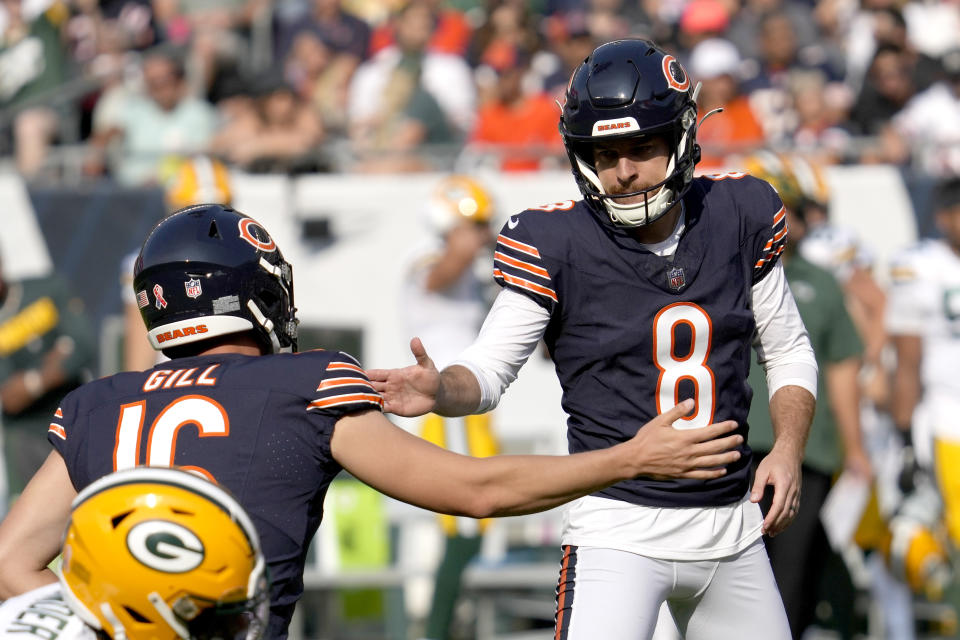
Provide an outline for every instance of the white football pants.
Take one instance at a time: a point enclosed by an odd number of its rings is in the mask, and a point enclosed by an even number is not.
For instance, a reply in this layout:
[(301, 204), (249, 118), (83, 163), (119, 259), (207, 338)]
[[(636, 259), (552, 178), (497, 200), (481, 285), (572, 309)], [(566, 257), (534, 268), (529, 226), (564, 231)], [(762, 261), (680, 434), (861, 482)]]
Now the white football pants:
[(555, 640), (595, 640), (599, 638), (622, 640), (650, 640), (653, 636), (661, 606), (665, 602), (682, 637), (688, 640), (742, 640), (746, 639), (791, 640), (791, 635), (781, 599), (762, 540), (758, 539), (742, 552), (719, 560), (699, 561), (676, 561), (655, 559), (620, 550), (565, 546), (558, 591), (558, 608)]

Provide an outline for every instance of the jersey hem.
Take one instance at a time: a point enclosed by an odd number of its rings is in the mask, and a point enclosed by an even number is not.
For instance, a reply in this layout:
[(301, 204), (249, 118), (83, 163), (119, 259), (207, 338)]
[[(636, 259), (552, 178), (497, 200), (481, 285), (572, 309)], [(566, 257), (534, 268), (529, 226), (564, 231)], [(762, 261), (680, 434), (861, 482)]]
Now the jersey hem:
[(680, 550), (660, 548), (647, 545), (635, 545), (615, 540), (589, 536), (561, 535), (561, 546), (569, 545), (584, 548), (593, 548), (612, 549), (661, 560), (690, 561), (718, 560), (739, 553), (747, 548), (762, 536), (762, 525), (757, 525), (754, 529), (750, 530), (741, 538), (730, 545), (702, 549)]

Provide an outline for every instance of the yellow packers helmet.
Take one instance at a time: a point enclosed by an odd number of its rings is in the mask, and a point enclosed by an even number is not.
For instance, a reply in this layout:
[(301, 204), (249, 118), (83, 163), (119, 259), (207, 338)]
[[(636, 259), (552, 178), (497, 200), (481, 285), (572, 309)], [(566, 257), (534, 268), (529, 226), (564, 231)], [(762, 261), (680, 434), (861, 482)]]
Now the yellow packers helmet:
[(473, 222), (477, 224), (489, 224), (494, 213), (494, 202), (491, 194), (482, 184), (473, 178), (462, 175), (452, 175), (443, 179), (435, 188), (429, 204), (429, 215), (431, 224), (440, 235), (444, 235), (455, 226), (464, 221)]
[(61, 581), (65, 599), (84, 622), (117, 640), (154, 640), (197, 639), (256, 640), (264, 634), (269, 609), (268, 580), (256, 530), (241, 506), (226, 491), (193, 473), (169, 468), (143, 467), (107, 475), (84, 489), (75, 500), (62, 551)]
[(171, 211), (198, 204), (219, 204), (228, 206), (232, 204), (232, 194), (228, 169), (220, 160), (204, 156), (198, 156), (173, 162), (168, 172), (170, 177), (166, 180), (166, 203)]
[(939, 600), (952, 579), (952, 570), (947, 551), (945, 536), (917, 522), (908, 519), (894, 518), (890, 525), (890, 538), (883, 548), (889, 566), (894, 576), (905, 582), (913, 592), (923, 595), (932, 600)]
[(788, 159), (790, 169), (796, 180), (804, 197), (809, 200), (825, 207), (830, 200), (830, 191), (824, 170), (820, 164), (804, 156), (798, 155), (792, 155)]
[(942, 521), (943, 505), (937, 488), (925, 473), (916, 479), (917, 486), (905, 496), (889, 523), (889, 537), (881, 547), (893, 575), (907, 583), (914, 592), (924, 594), (928, 599), (939, 600), (945, 587), (951, 582), (953, 573), (947, 549), (947, 535)]
[(801, 187), (792, 169), (790, 158), (784, 155), (767, 151), (761, 151), (742, 160), (743, 170), (753, 176), (766, 181), (772, 185), (779, 195), (783, 204), (795, 214), (801, 214), (800, 210), (803, 204), (804, 195)]

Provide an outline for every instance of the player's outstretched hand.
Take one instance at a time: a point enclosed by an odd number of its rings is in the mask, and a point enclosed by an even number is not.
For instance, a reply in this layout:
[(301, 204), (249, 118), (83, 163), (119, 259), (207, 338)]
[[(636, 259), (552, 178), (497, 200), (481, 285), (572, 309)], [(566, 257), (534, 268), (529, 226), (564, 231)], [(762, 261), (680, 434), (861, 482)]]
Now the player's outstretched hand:
[(630, 442), (637, 447), (637, 462), (640, 468), (637, 474), (658, 479), (679, 478), (707, 479), (720, 477), (726, 474), (726, 466), (742, 457), (737, 448), (744, 442), (740, 434), (726, 435), (737, 428), (736, 421), (726, 421), (695, 429), (677, 429), (672, 426), (675, 421), (690, 413), (694, 406), (693, 400), (687, 399), (668, 411), (656, 417), (641, 428)]
[(751, 502), (757, 503), (762, 499), (766, 486), (774, 486), (772, 503), (763, 521), (762, 530), (764, 534), (773, 537), (785, 530), (797, 515), (800, 505), (801, 483), (801, 467), (799, 457), (774, 448), (762, 461), (758, 466), (750, 498)]
[(428, 355), (419, 337), (411, 339), (410, 348), (416, 360), (416, 364), (399, 369), (370, 369), (366, 372), (376, 391), (380, 393), (384, 401), (384, 411), (402, 416), (413, 417), (432, 412), (435, 406), (440, 384), (440, 373)]

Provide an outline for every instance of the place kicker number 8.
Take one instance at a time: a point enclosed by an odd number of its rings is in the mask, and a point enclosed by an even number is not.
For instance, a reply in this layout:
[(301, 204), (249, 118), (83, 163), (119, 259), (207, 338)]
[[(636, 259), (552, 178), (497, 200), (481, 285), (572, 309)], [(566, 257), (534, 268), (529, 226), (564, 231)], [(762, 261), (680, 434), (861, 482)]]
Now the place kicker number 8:
[[(709, 315), (697, 304), (681, 302), (664, 307), (654, 318), (653, 359), (660, 372), (656, 392), (657, 414), (661, 413), (673, 407), (683, 399), (678, 397), (680, 381), (685, 379), (693, 382), (696, 406), (692, 415), (675, 421), (673, 427), (680, 429), (689, 429), (705, 427), (712, 423), (715, 409), (715, 379), (713, 371), (706, 364), (710, 351), (712, 336), (712, 325)], [(682, 355), (675, 354), (675, 331), (679, 324), (687, 324), (691, 333), (691, 348), (689, 353)]]
[[(147, 439), (147, 466), (173, 466), (178, 432), (181, 427), (192, 424), (198, 429), (199, 437), (220, 437), (229, 435), (229, 418), (221, 405), (211, 398), (200, 395), (187, 395), (174, 400), (161, 411), (149, 429)], [(134, 403), (122, 405), (117, 427), (113, 466), (115, 471), (132, 468), (138, 465), (146, 404), (145, 399)], [(198, 472), (212, 480), (212, 474), (200, 467), (186, 466), (182, 468)]]

